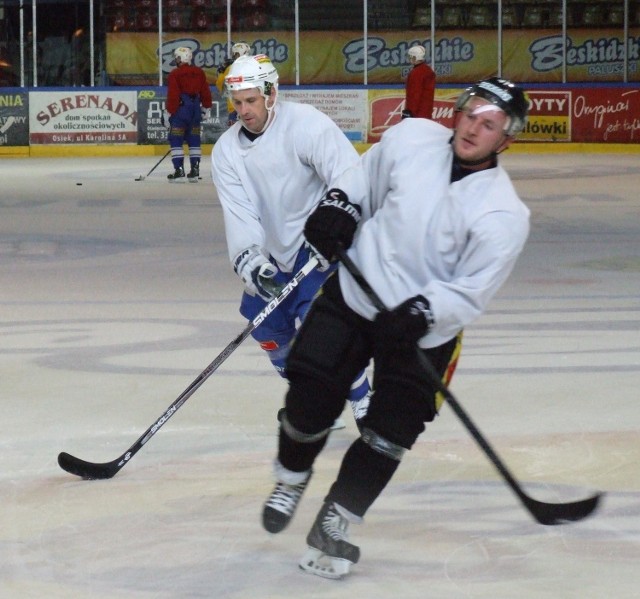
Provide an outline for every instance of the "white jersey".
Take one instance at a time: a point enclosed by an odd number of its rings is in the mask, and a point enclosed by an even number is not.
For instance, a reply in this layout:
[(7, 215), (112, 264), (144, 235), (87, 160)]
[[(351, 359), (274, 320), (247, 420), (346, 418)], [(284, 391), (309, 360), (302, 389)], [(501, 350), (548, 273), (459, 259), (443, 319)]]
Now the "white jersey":
[(215, 144), (212, 153), (212, 177), (223, 209), (229, 256), (232, 261), (238, 253), (253, 245), (264, 249), (275, 259), (281, 271), (291, 272), (298, 251), (304, 242), (303, 229), (308, 216), (315, 208), (326, 191), (333, 186), (338, 176), (358, 161), (359, 156), (352, 144), (330, 118), (313, 106), (278, 100), (274, 118), (264, 133), (251, 142), (241, 131), (241, 123), (237, 123), (224, 133)]
[[(355, 241), (348, 253), (388, 308), (394, 308), (408, 298), (421, 294), (429, 300), (436, 324), (420, 342), (421, 348), (435, 347), (449, 340), (482, 313), (489, 301), (509, 275), (525, 243), (529, 230), (529, 211), (519, 198), (505, 170), (499, 166), (469, 175), (454, 183), (450, 183), (453, 155), (450, 143), (452, 131), (432, 121), (424, 119), (406, 119), (386, 131), (381, 140), (362, 156), (360, 165), (346, 173), (338, 186), (347, 192), (350, 200), (361, 205), (364, 215)], [(377, 310), (342, 266), (339, 272), (341, 286), (346, 303), (361, 316), (373, 321)]]

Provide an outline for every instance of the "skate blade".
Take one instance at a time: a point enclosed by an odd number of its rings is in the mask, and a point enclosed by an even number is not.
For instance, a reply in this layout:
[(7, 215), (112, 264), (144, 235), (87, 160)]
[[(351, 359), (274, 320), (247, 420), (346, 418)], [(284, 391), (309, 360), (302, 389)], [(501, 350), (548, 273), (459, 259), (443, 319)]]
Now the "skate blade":
[(332, 579), (341, 579), (347, 575), (350, 571), (351, 562), (345, 559), (329, 556), (317, 549), (313, 548), (309, 548), (299, 563), (299, 567), (303, 570), (321, 577)]

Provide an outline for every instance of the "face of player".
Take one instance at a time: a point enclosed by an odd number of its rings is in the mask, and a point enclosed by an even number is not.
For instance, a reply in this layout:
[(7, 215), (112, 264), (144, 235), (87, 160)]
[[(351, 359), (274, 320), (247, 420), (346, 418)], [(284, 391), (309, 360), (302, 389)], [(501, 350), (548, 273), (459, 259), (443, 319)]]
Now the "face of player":
[(231, 100), (240, 120), (247, 129), (255, 133), (260, 133), (264, 128), (269, 117), (269, 112), (267, 108), (272, 100), (264, 97), (258, 88), (249, 89), (231, 92)]
[(504, 129), (508, 124), (509, 118), (505, 112), (483, 98), (472, 97), (463, 109), (459, 112), (453, 142), (453, 148), (457, 157), (463, 161), (475, 162), (486, 157), (487, 161), (474, 167), (479, 169), (485, 167), (491, 159), (494, 152), (499, 153), (508, 147), (514, 138), (505, 135)]

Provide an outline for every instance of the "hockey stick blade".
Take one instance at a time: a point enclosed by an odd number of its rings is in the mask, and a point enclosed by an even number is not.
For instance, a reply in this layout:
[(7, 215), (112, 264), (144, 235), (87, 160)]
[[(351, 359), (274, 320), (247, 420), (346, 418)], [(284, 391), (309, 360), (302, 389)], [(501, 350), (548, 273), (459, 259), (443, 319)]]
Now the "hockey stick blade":
[[(539, 523), (545, 525), (557, 525), (581, 520), (592, 514), (597, 508), (603, 495), (598, 493), (589, 498), (573, 502), (561, 503), (549, 503), (536, 500), (527, 495), (489, 443), (441, 379), (437, 372), (421, 351), (417, 353), (433, 385), (446, 399), (448, 403), (471, 435), (533, 518)], [(373, 289), (343, 248), (339, 248), (338, 257), (349, 273), (379, 311), (387, 309), (381, 299)]]
[(143, 181), (152, 174), (155, 169), (159, 166), (170, 153), (172, 149), (169, 149), (165, 154), (154, 166), (147, 174), (146, 176), (141, 175), (137, 178), (133, 179), (136, 181)]
[(160, 429), (191, 396), (241, 344), (291, 293), (298, 285), (318, 264), (317, 258), (313, 255), (309, 260), (263, 309), (223, 350), (197, 377), (164, 412), (133, 444), (128, 450), (119, 457), (111, 462), (99, 463), (86, 461), (62, 451), (58, 456), (58, 464), (65, 471), (87, 480), (108, 479), (116, 475), (131, 459)]
[(584, 519), (591, 515), (598, 507), (603, 493), (597, 493), (590, 498), (566, 503), (548, 503), (535, 500), (527, 496), (519, 497), (529, 512), (537, 522), (543, 525), (559, 525)]
[(120, 462), (126, 457), (126, 454), (120, 458), (111, 462), (99, 463), (88, 462), (69, 454), (65, 452), (61, 452), (58, 456), (58, 464), (63, 470), (87, 480), (106, 479), (112, 478), (121, 468)]

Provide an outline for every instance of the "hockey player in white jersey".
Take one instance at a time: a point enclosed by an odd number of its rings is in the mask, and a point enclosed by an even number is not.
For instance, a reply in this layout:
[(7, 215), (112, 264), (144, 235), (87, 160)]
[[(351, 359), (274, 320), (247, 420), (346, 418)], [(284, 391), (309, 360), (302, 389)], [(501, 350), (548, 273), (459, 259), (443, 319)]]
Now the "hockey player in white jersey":
[[(224, 80), (228, 95), (238, 115), (238, 122), (221, 135), (212, 152), (212, 177), (223, 209), (229, 256), (234, 270), (246, 286), (239, 312), (251, 321), (277, 293), (310, 258), (312, 250), (305, 241), (303, 231), (306, 220), (326, 192), (349, 167), (357, 163), (359, 156), (351, 143), (330, 118), (312, 106), (284, 101), (278, 98), (278, 72), (267, 55), (237, 57)], [(326, 278), (336, 268), (320, 257), (321, 266), (310, 273), (289, 297), (252, 333), (280, 375), (285, 377), (285, 361), (299, 321), (303, 320), (314, 296)], [(368, 400), (369, 384), (363, 371), (354, 375), (352, 388), (346, 392), (356, 416), (364, 412)], [(333, 428), (341, 428), (345, 425), (337, 413)]]
[(363, 155), (359, 165), (345, 173), (305, 223), (305, 238), (330, 261), (335, 260), (338, 246), (342, 246), (388, 309), (379, 312), (343, 266), (325, 283), (300, 330), (287, 359), (289, 389), (285, 397), (286, 413), (280, 427), (276, 469), (279, 483), (286, 482), (292, 490), (285, 498), (278, 485), (263, 507), (263, 526), (272, 533), (283, 529), (292, 516), (311, 475), (314, 461), (326, 443), (329, 426), (342, 409), (342, 399), (354, 375), (374, 359), (373, 391), (359, 437), (346, 452), (338, 474), (307, 537), (308, 550), (299, 564), (302, 569), (324, 577), (341, 578), (359, 560), (360, 550), (348, 540), (348, 523), (359, 523), (391, 479), (402, 458), (437, 414), (442, 401), (424, 370), (418, 352), (427, 357), (447, 385), (451, 379), (460, 349), (463, 328), (479, 316), (512, 270), (529, 234), (529, 213), (497, 159), (524, 127), (529, 104), (523, 89), (504, 79), (492, 78), (469, 87), (457, 100), (454, 132), (428, 119), (407, 119), (387, 130), (380, 141)]

